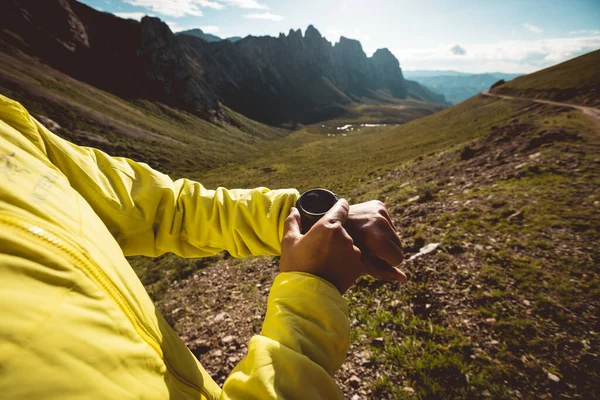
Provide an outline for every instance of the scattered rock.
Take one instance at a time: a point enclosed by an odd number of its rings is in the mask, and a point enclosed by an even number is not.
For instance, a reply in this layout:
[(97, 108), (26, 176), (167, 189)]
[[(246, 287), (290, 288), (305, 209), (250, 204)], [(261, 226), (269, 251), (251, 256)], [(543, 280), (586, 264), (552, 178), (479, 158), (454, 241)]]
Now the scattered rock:
[(493, 325), (498, 321), (494, 318), (488, 318), (485, 320), (486, 324), (491, 325)]
[(550, 380), (557, 383), (560, 382), (560, 378), (556, 375), (549, 372), (548, 371), (547, 375)]
[(39, 122), (43, 125), (49, 130), (51, 131), (55, 131), (61, 128), (61, 126), (57, 123), (51, 119), (45, 116), (40, 115), (38, 118)]
[(415, 390), (411, 387), (405, 386), (404, 388), (403, 386), (403, 391), (404, 391), (408, 393), (414, 394), (415, 392)]
[(210, 348), (210, 344), (207, 340), (201, 339), (195, 341), (190, 344), (190, 349), (194, 355), (198, 356), (202, 354), (205, 354)]
[(442, 244), (438, 243), (431, 243), (421, 248), (417, 254), (415, 254), (408, 259), (408, 261), (414, 260), (414, 259), (433, 252), (440, 248)]
[(171, 311), (171, 315), (176, 316), (180, 316), (185, 310), (184, 308), (180, 307), (181, 308), (177, 308)]
[(529, 157), (531, 160), (535, 160), (539, 159), (542, 153), (540, 152), (539, 152), (529, 155)]
[(523, 218), (523, 213), (520, 211), (519, 211), (512, 214), (508, 217), (508, 221), (515, 220), (522, 220)]
[(407, 202), (410, 203), (416, 202), (419, 201), (420, 197), (420, 195), (419, 197), (418, 195), (408, 199)]
[(358, 388), (360, 385), (362, 381), (360, 378), (355, 375), (354, 375), (349, 378), (348, 382), (352, 388)]
[(473, 158), (481, 151), (476, 149), (475, 149), (467, 145), (462, 150), (460, 156), (461, 160), (465, 161)]
[(221, 341), (223, 344), (227, 344), (235, 341), (235, 337), (231, 335), (228, 335), (221, 339)]
[(220, 322), (224, 320), (229, 318), (229, 314), (225, 312), (220, 312), (222, 313), (217, 314), (214, 319), (214, 322)]

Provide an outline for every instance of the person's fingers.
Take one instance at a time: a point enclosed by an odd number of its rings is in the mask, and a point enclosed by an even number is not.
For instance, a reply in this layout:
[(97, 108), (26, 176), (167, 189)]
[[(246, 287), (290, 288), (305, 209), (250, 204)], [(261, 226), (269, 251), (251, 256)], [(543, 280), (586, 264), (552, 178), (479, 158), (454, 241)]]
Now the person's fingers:
[(392, 281), (397, 281), (403, 283), (407, 282), (407, 277), (402, 271), (395, 267), (390, 265), (383, 260), (377, 257), (372, 256), (367, 258), (365, 263), (367, 268), (367, 273), (375, 278), (379, 280)]
[(381, 206), (383, 207), (379, 208), (379, 214), (381, 215), (389, 222), (390, 226), (394, 227), (393, 226), (393, 223), (390, 216), (385, 207), (386, 206)]
[(301, 236), (301, 217), (299, 211), (294, 207), (292, 207), (289, 215), (286, 219), (284, 225), (284, 238), (294, 239)]
[(382, 209), (380, 213), (387, 221), (388, 223), (389, 234), (389, 238), (402, 250), (403, 248), (401, 240), (399, 236), (396, 232), (394, 228), (394, 226), (391, 220), (391, 218), (385, 209)]
[(382, 240), (379, 240), (376, 246), (371, 253), (371, 254), (380, 258), (390, 265), (394, 266), (400, 264), (404, 260), (404, 256), (401, 245), (400, 247), (396, 243), (389, 235)]
[(331, 224), (335, 224), (338, 222), (342, 225), (344, 225), (348, 219), (349, 209), (349, 205), (346, 199), (341, 199), (336, 202), (336, 204), (324, 215), (323, 220), (327, 223)]

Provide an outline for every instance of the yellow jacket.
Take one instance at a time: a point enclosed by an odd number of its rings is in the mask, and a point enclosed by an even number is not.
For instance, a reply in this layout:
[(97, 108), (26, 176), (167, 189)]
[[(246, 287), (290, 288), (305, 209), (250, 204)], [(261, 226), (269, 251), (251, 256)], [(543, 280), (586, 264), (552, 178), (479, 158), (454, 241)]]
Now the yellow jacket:
[(267, 313), (261, 333), (250, 340), (246, 358), (239, 363), (220, 389), (158, 312), (124, 255), (156, 256), (169, 251), (184, 257), (208, 256), (226, 250), (236, 257), (279, 254), (284, 220), (297, 197), (296, 190), (208, 190), (196, 182), (183, 179), (175, 181), (144, 164), (109, 156), (99, 150), (72, 145), (43, 127), (20, 104), (0, 95), (0, 397), (6, 399), (249, 399), (287, 398), (330, 399), (343, 397), (332, 376), (344, 361), (349, 339), (349, 326), (345, 302), (333, 285), (309, 274), (283, 273), (277, 277), (270, 292)]

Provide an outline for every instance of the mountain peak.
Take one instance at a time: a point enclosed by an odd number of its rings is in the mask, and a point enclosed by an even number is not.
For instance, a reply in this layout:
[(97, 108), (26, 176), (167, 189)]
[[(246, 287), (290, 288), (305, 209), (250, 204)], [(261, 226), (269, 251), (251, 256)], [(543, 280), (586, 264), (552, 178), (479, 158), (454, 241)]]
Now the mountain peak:
[(392, 65), (396, 68), (400, 67), (399, 66), (399, 62), (397, 58), (386, 48), (380, 48), (374, 53), (371, 58), (373, 62), (381, 64), (384, 63)]
[(204, 34), (203, 30), (199, 28), (195, 28), (187, 30), (180, 32), (180, 33), (197, 34)]
[(319, 31), (311, 24), (312, 25), (309, 25), (305, 32), (305, 38), (318, 38), (318, 39), (322, 38), (322, 37)]
[(360, 54), (364, 55), (366, 57), (361, 44), (358, 40), (352, 39), (347, 38), (343, 36), (341, 36), (338, 42), (334, 45), (334, 50), (351, 53)]
[(291, 38), (298, 38), (302, 39), (302, 33), (301, 29), (297, 29), (297, 30), (290, 29), (289, 34), (288, 32), (288, 37)]

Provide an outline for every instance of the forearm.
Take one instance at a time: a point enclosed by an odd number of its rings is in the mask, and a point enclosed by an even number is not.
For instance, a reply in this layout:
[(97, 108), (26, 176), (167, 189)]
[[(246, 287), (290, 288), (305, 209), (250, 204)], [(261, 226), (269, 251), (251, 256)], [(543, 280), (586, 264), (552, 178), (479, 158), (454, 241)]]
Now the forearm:
[(223, 399), (311, 398), (318, 399), (342, 399), (343, 395), (333, 379), (334, 374), (344, 361), (349, 341), (348, 311), (344, 300), (335, 287), (323, 280), (308, 274), (298, 273), (283, 273), (278, 276), (271, 290), (267, 312), (261, 335), (254, 337), (249, 343), (247, 356), (234, 370), (223, 386)]
[(118, 241), (126, 255), (138, 255), (157, 256), (166, 252), (172, 252), (185, 257), (198, 257), (212, 255), (227, 249), (235, 257), (255, 255), (279, 255), (284, 221), (299, 194), (293, 189), (272, 191), (265, 188), (246, 190), (228, 190), (223, 188), (208, 190), (199, 183), (185, 179), (174, 181), (168, 176), (152, 169), (148, 165), (124, 158), (110, 156), (100, 150), (77, 146), (55, 135), (35, 121), (43, 142), (43, 148), (50, 162), (66, 176), (73, 187), (92, 207)]

